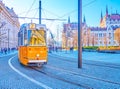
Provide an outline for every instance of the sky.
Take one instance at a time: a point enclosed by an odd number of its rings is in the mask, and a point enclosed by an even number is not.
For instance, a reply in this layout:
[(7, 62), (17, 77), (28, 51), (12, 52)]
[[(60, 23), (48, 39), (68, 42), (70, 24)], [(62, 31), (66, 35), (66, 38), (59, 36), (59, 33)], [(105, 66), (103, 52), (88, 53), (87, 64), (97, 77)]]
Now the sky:
[[(61, 26), (62, 24), (67, 22), (68, 17), (70, 16), (71, 22), (77, 22), (78, 14), (78, 0), (41, 0), (42, 2), (42, 18), (57, 19), (62, 19), (60, 20), (66, 19), (65, 21), (55, 20), (57, 21), (45, 20), (47, 21), (43, 20), (42, 21), (43, 24), (47, 24), (47, 27), (54, 30)], [(100, 19), (101, 15), (101, 10), (104, 17), (106, 10), (106, 5), (108, 8), (108, 12), (109, 14), (114, 13), (116, 13), (116, 9), (119, 14), (120, 12), (120, 5), (119, 7), (120, 0), (82, 0), (82, 19), (85, 15), (87, 25), (90, 26), (99, 26)], [(10, 8), (14, 7), (13, 8), (16, 14), (20, 17), (33, 17), (38, 18), (38, 14), (39, 0), (3, 0), (4, 4)], [(31, 19), (20, 19), (20, 23), (31, 22)], [(32, 22), (34, 22), (38, 23), (38, 20), (32, 20)]]

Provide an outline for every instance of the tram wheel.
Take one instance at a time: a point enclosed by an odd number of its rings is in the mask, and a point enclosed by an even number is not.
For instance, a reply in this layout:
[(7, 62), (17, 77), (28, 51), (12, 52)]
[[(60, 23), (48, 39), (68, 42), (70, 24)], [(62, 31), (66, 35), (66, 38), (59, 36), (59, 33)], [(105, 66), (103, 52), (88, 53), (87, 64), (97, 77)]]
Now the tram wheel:
[(42, 65), (43, 64), (39, 63), (38, 62), (37, 67), (42, 67)]

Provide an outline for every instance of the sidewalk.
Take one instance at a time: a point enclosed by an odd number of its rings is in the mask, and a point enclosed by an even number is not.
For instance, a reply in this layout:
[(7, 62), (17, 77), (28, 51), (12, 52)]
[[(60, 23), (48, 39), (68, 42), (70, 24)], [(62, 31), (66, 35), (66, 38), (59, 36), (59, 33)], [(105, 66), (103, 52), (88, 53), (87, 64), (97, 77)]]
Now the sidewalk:
[(3, 57), (15, 54), (19, 51), (15, 50), (14, 51), (10, 51), (5, 54), (6, 53), (1, 53), (0, 51), (0, 58)]

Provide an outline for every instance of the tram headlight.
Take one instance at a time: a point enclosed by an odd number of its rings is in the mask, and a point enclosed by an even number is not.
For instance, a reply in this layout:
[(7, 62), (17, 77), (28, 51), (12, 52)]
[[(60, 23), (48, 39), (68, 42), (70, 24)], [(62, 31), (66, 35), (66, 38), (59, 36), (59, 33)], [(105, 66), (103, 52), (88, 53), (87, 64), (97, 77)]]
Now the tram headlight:
[(36, 57), (39, 57), (41, 55), (37, 54)]

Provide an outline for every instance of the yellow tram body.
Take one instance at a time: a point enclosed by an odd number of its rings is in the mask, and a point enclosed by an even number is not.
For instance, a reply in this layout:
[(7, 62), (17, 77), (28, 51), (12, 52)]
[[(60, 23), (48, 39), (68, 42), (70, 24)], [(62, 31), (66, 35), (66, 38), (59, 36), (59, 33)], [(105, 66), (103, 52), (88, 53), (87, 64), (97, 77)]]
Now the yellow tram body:
[(22, 25), (18, 34), (18, 46), (19, 44), (18, 52), (18, 56), (20, 63), (22, 63), (24, 65), (29, 66), (33, 65), (36, 66), (40, 66), (47, 63), (48, 59), (47, 55), (48, 56), (47, 52), (48, 53), (46, 41), (46, 26), (41, 24), (37, 24), (31, 23), (30, 24), (26, 24)]

